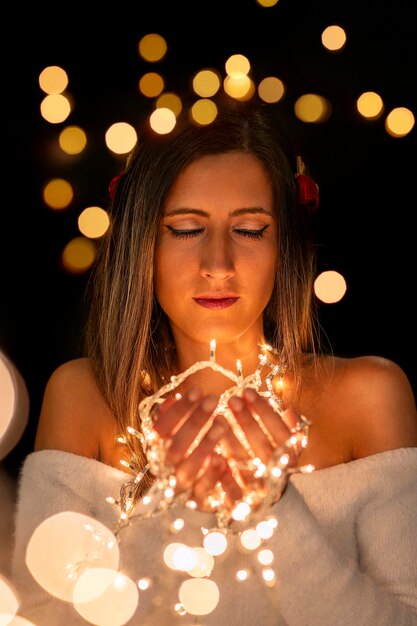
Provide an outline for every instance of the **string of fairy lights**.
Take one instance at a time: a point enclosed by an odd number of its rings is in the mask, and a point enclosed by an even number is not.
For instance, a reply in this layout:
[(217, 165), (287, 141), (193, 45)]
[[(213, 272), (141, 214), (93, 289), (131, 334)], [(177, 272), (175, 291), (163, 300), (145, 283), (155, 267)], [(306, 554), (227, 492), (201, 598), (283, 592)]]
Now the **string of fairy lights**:
[[(210, 343), (210, 356), (208, 360), (198, 361), (180, 374), (174, 376), (154, 394), (143, 399), (139, 406), (141, 430), (129, 427), (128, 434), (139, 439), (149, 462), (143, 467), (135, 467), (135, 458), (129, 462), (122, 459), (121, 464), (134, 472), (134, 477), (122, 485), (119, 499), (109, 496), (106, 500), (118, 507), (118, 521), (114, 530), (116, 537), (122, 542), (123, 529), (138, 521), (157, 515), (163, 515), (184, 505), (190, 512), (197, 508), (196, 502), (192, 499), (191, 490), (177, 494), (175, 472), (166, 462), (166, 443), (155, 433), (153, 407), (165, 401), (165, 396), (171, 393), (189, 377), (198, 371), (208, 368), (228, 378), (233, 384), (222, 393), (212, 416), (187, 452), (191, 454), (218, 415), (223, 415), (248, 454), (248, 462), (238, 463), (232, 460), (228, 461), (238, 484), (245, 488), (245, 482), (239, 472), (249, 473), (252, 478), (241, 500), (230, 509), (226, 501), (225, 493), (219, 483), (206, 495), (217, 523), (210, 528), (201, 528), (202, 547), (189, 546), (183, 542), (173, 541), (165, 547), (163, 559), (168, 568), (192, 573), (199, 562), (195, 579), (208, 579), (215, 563), (209, 558), (224, 553), (228, 548), (228, 538), (230, 534), (237, 535), (243, 547), (250, 552), (272, 536), (279, 521), (271, 514), (273, 504), (279, 500), (292, 473), (310, 473), (315, 469), (313, 465), (289, 466), (290, 456), (295, 453), (297, 458), (308, 442), (309, 421), (303, 416), (291, 431), (291, 436), (283, 445), (276, 447), (268, 462), (264, 463), (254, 454), (244, 432), (228, 407), (228, 401), (233, 395), (241, 396), (244, 389), (251, 388), (267, 399), (274, 411), (282, 418), (283, 405), (281, 396), (275, 392), (275, 385), (280, 391), (284, 383), (285, 364), (272, 362), (268, 353), (278, 356), (271, 346), (264, 344), (260, 346), (259, 363), (255, 371), (244, 378), (240, 359), (236, 360), (236, 372), (223, 368), (216, 360), (216, 342), (213, 338)], [(186, 614), (193, 611), (208, 613), (205, 595), (208, 587), (201, 588), (201, 581), (195, 584), (188, 580), (188, 593), (182, 593), (184, 580), (179, 587), (179, 599), (174, 608), (177, 612)], [(137, 500), (136, 494), (147, 471), (156, 478), (149, 490)], [(263, 581), (270, 586), (275, 583), (275, 572), (269, 567), (263, 571)], [(186, 521), (179, 516), (171, 526), (171, 532), (176, 534), (180, 528), (186, 530)], [(272, 562), (273, 552), (262, 547), (260, 557)], [(236, 581), (246, 579), (247, 571), (239, 570), (235, 572)], [(216, 602), (209, 602), (212, 611), (216, 606), (221, 594), (219, 589)], [(217, 453), (223, 454), (221, 441), (217, 447)], [(266, 376), (261, 373), (267, 367), (270, 371)], [(150, 584), (149, 579), (138, 584)], [(197, 609), (195, 604), (196, 596), (199, 600)]]

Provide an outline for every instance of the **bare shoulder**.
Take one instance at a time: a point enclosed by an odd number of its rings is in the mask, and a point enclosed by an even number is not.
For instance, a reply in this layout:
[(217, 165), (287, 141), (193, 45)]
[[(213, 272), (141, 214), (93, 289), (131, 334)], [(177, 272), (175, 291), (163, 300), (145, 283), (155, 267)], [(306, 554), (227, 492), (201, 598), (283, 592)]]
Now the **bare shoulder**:
[(67, 362), (59, 366), (51, 375), (46, 385), (39, 420), (35, 443), (35, 450), (46, 449), (54, 449), (66, 451), (92, 458), (100, 458), (100, 444), (101, 430), (112, 420), (110, 411), (99, 391), (96, 384), (89, 360), (85, 358), (79, 358)]
[(353, 459), (396, 448), (417, 446), (417, 418), (415, 398), (411, 385), (403, 369), (396, 363), (386, 358), (377, 356), (363, 356), (354, 358), (326, 357), (319, 365), (317, 377), (320, 383), (309, 387), (314, 388), (314, 392), (308, 394), (313, 414), (317, 419), (321, 430), (327, 429), (335, 434), (335, 440), (343, 441), (346, 446), (344, 455)]

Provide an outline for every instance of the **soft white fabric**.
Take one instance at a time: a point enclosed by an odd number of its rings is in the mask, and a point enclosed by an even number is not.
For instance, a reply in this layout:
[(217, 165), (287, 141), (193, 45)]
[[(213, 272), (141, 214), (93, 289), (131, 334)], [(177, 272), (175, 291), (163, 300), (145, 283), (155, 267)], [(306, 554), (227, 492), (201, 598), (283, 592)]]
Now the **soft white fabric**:
[[(202, 545), (201, 527), (210, 528), (215, 519), (208, 514), (184, 510), (170, 512), (171, 519), (181, 515), (186, 521), (186, 530), (175, 535), (170, 532), (165, 515), (134, 522), (122, 532), (120, 546), (121, 556), (119, 570), (135, 581), (146, 576), (153, 579), (153, 585), (146, 591), (140, 591), (137, 611), (127, 625), (156, 626), (197, 623), (208, 626), (417, 626), (417, 448), (404, 448), (382, 453), (308, 474), (294, 474), (283, 497), (273, 510), (279, 524), (272, 538), (265, 541), (263, 547), (271, 547), (275, 555), (273, 566), (277, 574), (277, 585), (268, 588), (263, 582), (255, 553), (243, 553), (234, 534), (226, 554), (215, 557), (215, 565), (210, 578), (218, 584), (221, 598), (215, 610), (193, 622), (193, 616), (176, 616), (173, 610), (181, 582), (190, 578), (187, 573), (171, 572), (162, 562), (162, 552), (167, 543), (184, 541), (193, 546)], [(40, 451), (29, 454), (22, 468), (16, 514), (15, 547), (13, 558), (13, 580), (22, 602), (18, 614), (31, 620), (38, 626), (81, 625), (87, 624), (70, 603), (55, 598), (43, 590), (30, 574), (25, 563), (26, 546), (36, 526), (52, 514), (67, 510), (80, 512), (95, 518), (111, 529), (115, 528), (117, 508), (105, 501), (107, 496), (117, 497), (120, 487), (127, 477), (125, 473), (96, 461), (60, 451)], [(233, 574), (242, 567), (251, 570), (248, 579), (238, 583)]]

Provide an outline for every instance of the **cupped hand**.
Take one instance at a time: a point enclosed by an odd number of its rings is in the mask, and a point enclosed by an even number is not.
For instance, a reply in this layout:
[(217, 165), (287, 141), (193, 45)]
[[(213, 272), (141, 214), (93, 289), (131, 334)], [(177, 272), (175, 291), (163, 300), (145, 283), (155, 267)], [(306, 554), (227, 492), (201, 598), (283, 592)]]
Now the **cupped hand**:
[(231, 428), (222, 416), (212, 417), (219, 399), (213, 395), (203, 396), (201, 390), (194, 388), (179, 399), (169, 398), (158, 408), (154, 428), (158, 436), (166, 441), (165, 463), (173, 470), (176, 480), (176, 494), (189, 490), (190, 496), (196, 503), (199, 510), (212, 510), (209, 496), (215, 492), (215, 486), (220, 483), (230, 506), (242, 498), (242, 489), (237, 483), (225, 458), (214, 449)]
[[(227, 451), (227, 456), (236, 460), (245, 460), (248, 454), (247, 446), (249, 446), (251, 456), (259, 459), (266, 464), (275, 450), (285, 445), (294, 433), (295, 428), (299, 422), (300, 416), (292, 409), (286, 409), (280, 414), (274, 409), (266, 398), (250, 387), (243, 390), (242, 396), (232, 396), (229, 400), (228, 404), (238, 425), (243, 432), (246, 441), (246, 447), (232, 431), (224, 434), (223, 449)], [(298, 456), (295, 447), (289, 449), (289, 465), (298, 465)]]

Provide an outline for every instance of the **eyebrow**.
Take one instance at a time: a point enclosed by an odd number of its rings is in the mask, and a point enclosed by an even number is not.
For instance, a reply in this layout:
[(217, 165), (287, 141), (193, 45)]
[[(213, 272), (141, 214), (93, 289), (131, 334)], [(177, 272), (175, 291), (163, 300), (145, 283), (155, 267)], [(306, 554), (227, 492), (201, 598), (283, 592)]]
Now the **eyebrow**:
[[(248, 208), (244, 208), (236, 209), (229, 213), (229, 217), (233, 217), (248, 214), (264, 214), (273, 217), (273, 213), (263, 208), (259, 207), (252, 207)], [(204, 211), (199, 209), (187, 208), (178, 208), (166, 213), (164, 217), (169, 217), (178, 215), (182, 215), (191, 214), (200, 216), (205, 217), (210, 217), (210, 214)]]

